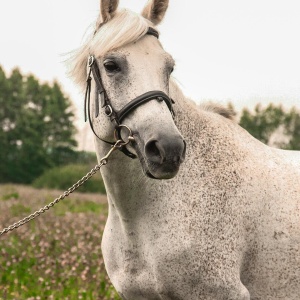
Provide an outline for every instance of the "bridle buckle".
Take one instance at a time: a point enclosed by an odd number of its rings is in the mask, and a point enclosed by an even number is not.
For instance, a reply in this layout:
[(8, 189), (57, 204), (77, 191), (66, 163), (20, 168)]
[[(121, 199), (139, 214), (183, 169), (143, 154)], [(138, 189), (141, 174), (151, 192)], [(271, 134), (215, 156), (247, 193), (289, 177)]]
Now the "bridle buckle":
[(88, 67), (91, 67), (93, 64), (95, 60), (95, 57), (92, 55), (90, 55), (88, 59)]

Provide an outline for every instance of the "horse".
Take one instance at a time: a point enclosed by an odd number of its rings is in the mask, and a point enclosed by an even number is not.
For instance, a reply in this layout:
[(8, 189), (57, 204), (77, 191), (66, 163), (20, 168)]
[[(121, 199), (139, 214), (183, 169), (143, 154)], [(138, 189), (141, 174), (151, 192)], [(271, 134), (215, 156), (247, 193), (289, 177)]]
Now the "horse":
[(263, 144), (238, 125), (231, 111), (218, 105), (198, 105), (184, 95), (172, 74), (175, 62), (171, 55), (164, 50), (160, 42), (157, 26), (163, 19), (168, 6), (168, 0), (149, 0), (140, 15), (118, 6), (118, 0), (101, 0), (99, 17), (95, 24), (95, 31), (73, 55), (71, 72), (74, 79), (86, 92), (86, 109), (92, 129), (95, 134), (95, 149), (99, 160), (110, 150), (115, 138), (126, 141), (127, 145), (114, 152), (106, 166), (100, 170), (106, 187), (109, 211), (102, 239), (102, 251), (108, 276), (122, 299), (131, 300), (159, 299), (180, 300), (208, 300), (212, 299), (251, 300), (300, 299), (300, 152), (279, 150)]

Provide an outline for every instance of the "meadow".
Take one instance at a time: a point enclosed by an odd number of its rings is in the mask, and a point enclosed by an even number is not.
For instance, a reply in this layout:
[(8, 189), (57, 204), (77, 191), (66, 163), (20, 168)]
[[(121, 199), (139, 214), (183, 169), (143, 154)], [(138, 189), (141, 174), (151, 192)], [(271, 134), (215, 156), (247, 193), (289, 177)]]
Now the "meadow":
[[(101, 252), (101, 239), (107, 215), (106, 196), (98, 194), (84, 194), (75, 192), (37, 218), (19, 228), (0, 237), (0, 299), (26, 299), (30, 300), (59, 299), (83, 299), (116, 300), (120, 299), (112, 286), (106, 273)], [(29, 186), (0, 184), (0, 230), (17, 221), (47, 204), (60, 195), (63, 191), (40, 189), (35, 189)]]

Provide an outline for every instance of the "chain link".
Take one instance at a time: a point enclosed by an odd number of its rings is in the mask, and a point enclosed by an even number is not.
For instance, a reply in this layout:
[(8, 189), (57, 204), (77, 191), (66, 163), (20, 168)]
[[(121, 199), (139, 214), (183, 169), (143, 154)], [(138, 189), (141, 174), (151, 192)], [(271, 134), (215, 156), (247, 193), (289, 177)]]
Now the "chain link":
[(79, 180), (67, 190), (57, 198), (42, 208), (19, 221), (5, 228), (1, 231), (0, 232), (0, 236), (21, 226), (25, 224), (39, 216), (44, 213), (56, 204), (68, 196), (77, 189), (89, 179), (99, 171), (102, 166), (107, 164), (109, 156), (111, 155), (113, 151), (120, 148), (128, 143), (121, 140), (118, 140), (104, 157), (100, 159), (100, 162), (89, 172)]

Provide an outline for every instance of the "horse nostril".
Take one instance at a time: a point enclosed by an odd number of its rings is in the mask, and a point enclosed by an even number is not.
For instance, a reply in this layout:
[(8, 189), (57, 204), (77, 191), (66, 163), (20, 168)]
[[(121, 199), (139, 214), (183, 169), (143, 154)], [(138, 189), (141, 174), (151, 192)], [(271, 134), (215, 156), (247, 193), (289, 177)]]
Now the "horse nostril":
[(148, 141), (145, 145), (145, 154), (149, 161), (153, 163), (161, 165), (167, 162), (172, 164), (178, 165), (182, 163), (185, 159), (186, 145), (185, 141), (183, 139), (175, 137), (171, 137), (168, 139), (152, 139)]
[(145, 146), (145, 150), (146, 156), (150, 158), (152, 162), (155, 162), (161, 164), (164, 162), (165, 158), (165, 153), (164, 149), (160, 146), (160, 143), (156, 140), (152, 140), (148, 142), (147, 142)]

